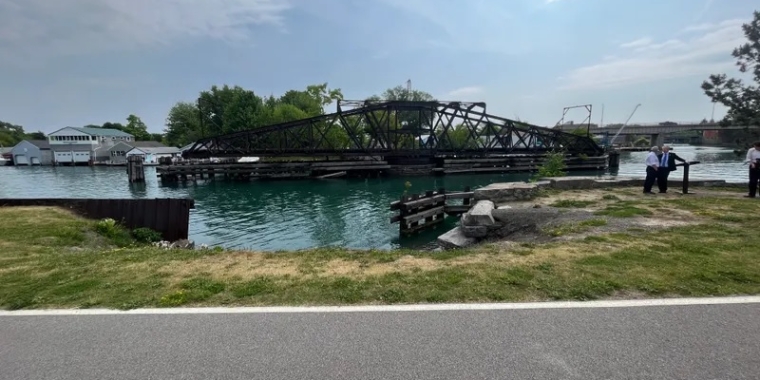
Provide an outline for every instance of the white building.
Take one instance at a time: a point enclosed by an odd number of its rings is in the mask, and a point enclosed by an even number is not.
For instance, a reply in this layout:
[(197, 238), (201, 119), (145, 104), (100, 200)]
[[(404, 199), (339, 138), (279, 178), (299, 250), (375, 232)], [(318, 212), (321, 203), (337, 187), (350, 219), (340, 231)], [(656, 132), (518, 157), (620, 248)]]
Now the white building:
[(119, 142), (130, 142), (134, 141), (134, 136), (120, 130), (112, 129), (79, 127), (67, 127), (48, 134), (48, 139), (53, 156), (53, 162), (56, 164), (82, 164), (91, 163), (97, 161), (107, 161), (110, 157), (110, 152), (106, 149), (99, 149), (112, 146)]
[(136, 147), (126, 152), (126, 157), (135, 156), (135, 155), (143, 157), (143, 162), (149, 165), (158, 164), (160, 158), (168, 157), (173, 158), (179, 156), (181, 153), (180, 149), (175, 147)]

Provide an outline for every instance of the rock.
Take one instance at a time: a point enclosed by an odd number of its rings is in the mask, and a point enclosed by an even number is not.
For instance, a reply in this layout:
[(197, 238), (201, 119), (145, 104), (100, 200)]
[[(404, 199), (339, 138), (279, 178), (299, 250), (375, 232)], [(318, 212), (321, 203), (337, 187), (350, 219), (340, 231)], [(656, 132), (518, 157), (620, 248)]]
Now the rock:
[(542, 205), (538, 204), (535, 204), (531, 207), (535, 209), (538, 208), (542, 208)]
[(475, 200), (489, 200), (494, 203), (501, 203), (514, 201), (529, 200), (536, 196), (538, 192), (539, 186), (534, 183), (514, 182), (510, 183), (496, 183), (474, 190), (474, 196)]
[(511, 209), (512, 207), (513, 206), (505, 205), (501, 205), (500, 207), (499, 205), (497, 209)]
[(437, 241), (442, 248), (447, 249), (451, 249), (464, 248), (472, 245), (476, 243), (477, 239), (465, 236), (460, 227), (457, 227), (438, 237)]
[(463, 226), (465, 225), (459, 227), (462, 232), (466, 237), (479, 239), (488, 236), (489, 232), (489, 228), (486, 226)]
[(480, 200), (469, 211), (462, 216), (461, 223), (462, 226), (491, 226), (495, 223), (491, 213), (495, 207), (493, 202), (488, 200)]
[(193, 249), (194, 247), (194, 242), (190, 240), (185, 239), (181, 239), (171, 244), (170, 248), (175, 249)]

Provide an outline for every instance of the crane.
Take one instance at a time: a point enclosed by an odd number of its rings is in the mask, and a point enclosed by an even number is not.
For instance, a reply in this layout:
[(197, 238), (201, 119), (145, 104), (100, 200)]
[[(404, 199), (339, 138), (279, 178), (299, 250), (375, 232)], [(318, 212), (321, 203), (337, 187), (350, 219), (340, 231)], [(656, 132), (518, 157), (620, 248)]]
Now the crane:
[(608, 145), (611, 145), (620, 134), (628, 123), (637, 110), (641, 105), (642, 104), (637, 104), (627, 119), (623, 124), (621, 127), (611, 140), (608, 140)]

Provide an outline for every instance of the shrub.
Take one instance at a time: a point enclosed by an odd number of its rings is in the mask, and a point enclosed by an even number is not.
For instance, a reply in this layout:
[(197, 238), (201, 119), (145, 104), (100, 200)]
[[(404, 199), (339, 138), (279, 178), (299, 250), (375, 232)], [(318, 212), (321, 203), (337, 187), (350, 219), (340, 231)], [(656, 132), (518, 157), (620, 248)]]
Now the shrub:
[(564, 154), (561, 152), (551, 152), (546, 155), (545, 160), (539, 168), (537, 173), (534, 177), (534, 179), (537, 179), (549, 177), (557, 177), (564, 176), (565, 174), (566, 165), (564, 161)]
[(138, 228), (133, 230), (132, 231), (132, 236), (139, 242), (146, 243), (150, 243), (157, 242), (162, 240), (162, 235), (158, 232), (149, 228)]
[(119, 229), (115, 220), (111, 218), (107, 218), (101, 220), (97, 222), (95, 227), (97, 232), (104, 236), (109, 237), (114, 237), (119, 233)]

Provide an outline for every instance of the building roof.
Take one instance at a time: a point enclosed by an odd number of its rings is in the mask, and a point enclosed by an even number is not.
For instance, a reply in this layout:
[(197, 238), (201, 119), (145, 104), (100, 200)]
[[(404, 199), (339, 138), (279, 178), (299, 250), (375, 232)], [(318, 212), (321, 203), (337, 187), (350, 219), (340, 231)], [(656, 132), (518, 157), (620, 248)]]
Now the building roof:
[(179, 154), (180, 152), (179, 148), (173, 147), (167, 147), (137, 147), (132, 150), (137, 150), (147, 154)]
[(134, 147), (142, 147), (151, 148), (167, 147), (163, 143), (155, 141), (134, 141), (132, 142), (126, 143)]
[(3, 154), (8, 153), (12, 151), (13, 147), (0, 147), (0, 154)]
[(32, 144), (36, 146), (41, 149), (50, 149), (50, 145), (48, 140), (25, 140), (23, 141), (27, 141)]
[(71, 128), (79, 131), (85, 133), (96, 136), (117, 137), (134, 137), (131, 134), (115, 129), (98, 128), (84, 127), (71, 127)]

